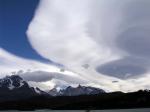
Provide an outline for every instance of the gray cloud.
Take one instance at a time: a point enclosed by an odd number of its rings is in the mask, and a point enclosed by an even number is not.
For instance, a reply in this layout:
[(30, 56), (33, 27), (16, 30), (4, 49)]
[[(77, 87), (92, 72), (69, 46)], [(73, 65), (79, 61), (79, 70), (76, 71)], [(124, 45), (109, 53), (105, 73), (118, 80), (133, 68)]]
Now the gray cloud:
[(150, 45), (150, 36), (149, 38), (150, 32), (150, 26), (149, 22), (150, 18), (150, 1), (146, 0), (131, 0), (123, 9), (123, 17), (124, 17), (120, 26), (121, 30), (118, 35), (117, 37), (116, 35), (116, 40), (117, 48), (121, 49), (121, 50), (126, 52), (128, 54), (135, 57), (144, 57), (142, 58), (149, 57), (150, 55), (150, 51), (149, 53)]
[(137, 59), (129, 57), (124, 57), (126, 58), (123, 58), (119, 60), (112, 61), (104, 64), (97, 67), (96, 70), (101, 73), (111, 76), (114, 76), (118, 78), (123, 79), (134, 78), (139, 76), (147, 72), (147, 62), (145, 61), (142, 60), (144, 59)]
[(114, 76), (123, 79), (129, 78), (133, 78), (139, 76), (148, 72), (148, 70), (150, 63), (148, 59), (150, 56), (150, 26), (149, 22), (150, 18), (150, 1), (146, 0), (132, 0), (125, 5), (122, 11), (123, 15), (122, 21), (120, 24), (120, 30), (115, 38), (113, 42), (117, 49), (123, 53), (125, 53), (122, 55), (128, 56), (130, 57), (122, 57), (121, 59), (109, 62), (106, 63), (97, 67), (96, 70), (101, 73), (104, 74), (111, 76)]
[(150, 1), (148, 0), (130, 0), (130, 1), (126, 6), (125, 8), (124, 6), (123, 14), (124, 12), (123, 16), (124, 14), (124, 20), (125, 20), (124, 22), (129, 25), (131, 25), (135, 23), (138, 24), (141, 22), (144, 23), (148, 23), (150, 16)]
[(29, 81), (38, 82), (42, 82), (49, 81), (53, 79), (57, 79), (65, 81), (69, 83), (76, 84), (83, 83), (87, 82), (86, 81), (78, 77), (69, 76), (62, 73), (63, 74), (59, 73), (51, 72), (39, 71), (36, 71), (32, 72), (27, 72), (20, 74), (18, 74), (22, 77), (23, 77), (24, 80)]
[(150, 26), (146, 27), (148, 26), (142, 27), (144, 26), (134, 26), (136, 27), (132, 27), (128, 29), (119, 35), (119, 36), (116, 41), (118, 46), (118, 48), (119, 48), (126, 52), (130, 55), (136, 57), (138, 57), (149, 58), (150, 54), (150, 36), (149, 38), (150, 34)]

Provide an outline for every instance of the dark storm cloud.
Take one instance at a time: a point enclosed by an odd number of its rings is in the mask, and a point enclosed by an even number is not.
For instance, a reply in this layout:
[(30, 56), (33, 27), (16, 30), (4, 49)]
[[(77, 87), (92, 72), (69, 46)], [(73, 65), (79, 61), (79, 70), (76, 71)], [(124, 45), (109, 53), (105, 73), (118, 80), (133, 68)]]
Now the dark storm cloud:
[(141, 59), (136, 59), (129, 57), (125, 57), (125, 58), (118, 60), (114, 60), (116, 61), (109, 62), (105, 64), (99, 66), (95, 69), (100, 73), (101, 73), (105, 74), (109, 76), (114, 76), (121, 79), (124, 79), (136, 77), (147, 72), (147, 68), (144, 66), (148, 66), (146, 65), (148, 64)]

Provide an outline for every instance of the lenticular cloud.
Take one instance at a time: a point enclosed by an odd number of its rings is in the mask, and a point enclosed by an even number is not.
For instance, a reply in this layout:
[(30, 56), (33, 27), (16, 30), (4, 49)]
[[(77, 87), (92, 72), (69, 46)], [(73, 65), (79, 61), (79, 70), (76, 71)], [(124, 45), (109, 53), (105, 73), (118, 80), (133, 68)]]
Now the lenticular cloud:
[[(96, 83), (110, 87), (112, 86), (112, 80), (121, 79), (126, 79), (138, 76), (138, 77), (148, 72), (147, 68), (150, 64), (146, 59), (150, 56), (150, 52), (148, 51), (150, 43), (148, 35), (149, 35), (150, 27), (148, 20), (150, 19), (150, 12), (149, 14), (150, 6), (150, 2), (146, 0), (110, 0), (112, 1), (106, 0), (41, 0), (39, 6), (36, 11), (35, 15), (29, 26), (27, 32), (28, 38), (31, 44), (36, 51), (42, 56), (47, 59), (63, 64), (67, 68), (79, 74), (90, 81), (96, 82)], [(114, 86), (111, 88), (120, 88), (124, 86)], [(134, 68), (135, 71), (130, 70)], [(125, 82), (119, 82), (122, 84)]]

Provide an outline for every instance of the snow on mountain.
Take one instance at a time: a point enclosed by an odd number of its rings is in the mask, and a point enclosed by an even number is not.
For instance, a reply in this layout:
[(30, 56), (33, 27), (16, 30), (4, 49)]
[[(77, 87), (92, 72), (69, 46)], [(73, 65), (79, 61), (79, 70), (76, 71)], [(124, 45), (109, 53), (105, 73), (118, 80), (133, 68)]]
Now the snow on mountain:
[(6, 94), (10, 92), (14, 92), (13, 93), (17, 92), (18, 94), (18, 92), (25, 93), (29, 93), (27, 92), (34, 94), (45, 94), (44, 91), (43, 91), (38, 88), (33, 87), (29, 86), (30, 85), (19, 76), (17, 75), (13, 75), (11, 76), (7, 76), (1, 79), (0, 80), (0, 89), (1, 93), (0, 94), (2, 93), (6, 93)]
[(105, 93), (105, 91), (101, 89), (92, 87), (88, 87), (79, 85), (78, 87), (74, 87), (68, 86), (67, 88), (63, 89), (57, 90), (57, 88), (54, 88), (48, 92), (50, 95), (55, 96), (70, 96), (85, 95), (91, 95)]
[[(13, 96), (13, 95), (18, 97), (24, 97), (25, 93), (28, 96), (40, 95), (44, 95), (59, 96), (68, 96), (85, 95), (89, 95), (96, 94), (105, 93), (105, 91), (101, 89), (96, 88), (88, 86), (84, 86), (78, 85), (80, 86), (74, 87), (70, 86), (70, 81), (69, 83), (65, 81), (58, 79), (53, 79), (52, 78), (51, 83), (55, 83), (54, 88), (50, 90), (50, 87), (49, 90), (51, 91), (47, 92), (43, 91), (39, 88), (35, 86), (33, 88), (31, 85), (29, 86), (28, 82), (23, 80), (20, 76), (16, 75), (11, 75), (13, 76), (7, 76), (1, 79), (0, 80), (0, 96), (2, 96), (2, 97), (6, 95), (9, 96)], [(76, 85), (75, 83), (74, 86)], [(48, 86), (48, 83), (47, 84)]]
[(9, 90), (13, 90), (15, 88), (19, 88), (26, 84), (25, 80), (24, 82), (22, 78), (16, 75), (11, 75), (13, 76), (6, 76), (5, 78), (1, 79), (0, 80), (0, 88), (8, 88)]
[[(69, 86), (76, 87), (80, 84), (84, 86), (89, 86), (104, 89), (102, 90), (107, 90), (100, 85), (97, 85), (94, 83), (79, 76), (80, 75), (75, 73), (62, 69), (64, 70), (59, 69), (59, 72), (50, 72), (38, 70), (37, 71), (33, 70), (34, 71), (30, 70), (26, 71), (20, 70), (17, 72), (10, 73), (9, 75), (15, 76), (19, 76), (23, 78), (23, 80), (27, 82), (28, 83), (30, 87), (38, 88), (42, 91), (46, 91), (47, 92), (52, 89), (55, 88), (59, 90), (61, 90), (67, 88)], [(15, 86), (11, 85), (11, 81), (10, 79), (10, 85), (12, 86), (8, 87), (11, 89), (15, 88), (13, 87)], [(21, 81), (20, 79), (20, 84), (23, 85), (22, 79)], [(36, 92), (36, 89), (35, 90)]]
[(54, 87), (57, 87), (55, 86), (62, 88), (66, 87), (70, 85), (72, 86), (73, 85), (80, 84), (84, 84), (88, 83), (88, 81), (81, 77), (79, 75), (72, 72), (66, 71), (61, 71), (61, 70), (58, 72), (52, 72), (42, 71), (38, 70), (40, 71), (30, 71), (22, 72), (24, 71), (17, 72), (14, 74), (21, 76), (24, 80), (28, 82), (30, 86), (37, 87), (44, 91), (48, 91)]

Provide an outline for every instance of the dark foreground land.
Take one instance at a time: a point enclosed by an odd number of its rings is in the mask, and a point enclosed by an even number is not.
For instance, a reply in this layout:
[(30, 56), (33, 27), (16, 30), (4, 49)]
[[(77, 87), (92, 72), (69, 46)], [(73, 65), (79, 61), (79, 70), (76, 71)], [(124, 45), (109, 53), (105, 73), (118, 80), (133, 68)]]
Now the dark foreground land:
[(150, 108), (150, 92), (148, 91), (137, 91), (139, 92), (127, 93), (118, 92), (110, 93), (104, 93), (97, 95), (90, 95), (72, 96), (60, 96), (56, 97), (46, 96), (35, 96), (27, 99), (21, 100), (7, 101), (3, 102), (5, 101), (0, 102), (0, 110), (29, 110), (48, 109), (55, 109), (60, 110), (58, 109), (65, 110), (76, 110), (80, 109), (87, 110), (108, 109), (118, 109), (137, 108)]

